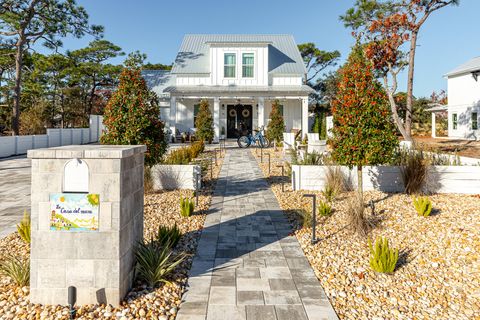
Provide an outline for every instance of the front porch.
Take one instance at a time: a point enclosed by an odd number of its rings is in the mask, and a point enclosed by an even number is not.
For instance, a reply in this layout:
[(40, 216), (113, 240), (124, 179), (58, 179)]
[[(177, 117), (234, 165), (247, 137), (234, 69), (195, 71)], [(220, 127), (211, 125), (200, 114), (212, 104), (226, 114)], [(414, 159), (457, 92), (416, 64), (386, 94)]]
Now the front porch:
[(283, 91), (276, 93), (265, 94), (264, 92), (224, 92), (214, 93), (181, 91), (177, 86), (175, 91), (171, 92), (169, 116), (166, 123), (173, 135), (180, 133), (193, 133), (195, 129), (195, 121), (199, 103), (203, 99), (208, 100), (214, 121), (214, 142), (218, 142), (220, 137), (236, 139), (242, 132), (254, 130), (268, 124), (272, 104), (275, 100), (279, 101), (281, 111), (284, 117), (287, 132), (294, 130), (300, 130), (304, 133), (309, 132), (308, 92), (299, 92)]

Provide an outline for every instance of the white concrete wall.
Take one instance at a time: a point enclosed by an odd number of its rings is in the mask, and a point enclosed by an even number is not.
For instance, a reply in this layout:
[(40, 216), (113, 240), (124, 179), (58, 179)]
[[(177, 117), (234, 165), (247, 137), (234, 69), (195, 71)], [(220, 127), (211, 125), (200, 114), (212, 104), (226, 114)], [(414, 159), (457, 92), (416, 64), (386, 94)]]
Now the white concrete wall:
[[(201, 169), (199, 165), (156, 165), (152, 168), (152, 172), (153, 184), (154, 190), (164, 190), (183, 189), (196, 190), (196, 176), (201, 174)], [(201, 178), (199, 178), (199, 187), (201, 187)]]
[(56, 128), (51, 128), (47, 129), (47, 134), (43, 135), (8, 136), (4, 136), (0, 137), (0, 158), (16, 155), (26, 154), (29, 149), (34, 149), (67, 145), (87, 144), (90, 143), (98, 142), (102, 132), (104, 129), (102, 121), (104, 117), (95, 115), (90, 115), (90, 128), (66, 128), (62, 129)]
[[(424, 188), (426, 192), (441, 193), (476, 194), (480, 193), (480, 166), (433, 166), (429, 168), (427, 180)], [(404, 186), (401, 173), (401, 168), (397, 166), (367, 166), (363, 168), (363, 186), (365, 191), (372, 190), (378, 190), (386, 192), (404, 192)], [(328, 167), (322, 166), (293, 165), (292, 168), (292, 187), (296, 190), (323, 190), (325, 186), (325, 174)], [(347, 167), (339, 166), (349, 182), (354, 188), (357, 184), (357, 173), (356, 168), (351, 170)]]
[[(480, 139), (480, 130), (472, 130), (471, 123), (472, 112), (477, 112), (477, 115), (480, 116), (480, 78), (476, 82), (472, 75), (469, 73), (463, 75), (448, 77), (448, 127), (449, 137), (454, 138)], [(458, 124), (457, 129), (453, 130), (453, 114), (457, 113)]]

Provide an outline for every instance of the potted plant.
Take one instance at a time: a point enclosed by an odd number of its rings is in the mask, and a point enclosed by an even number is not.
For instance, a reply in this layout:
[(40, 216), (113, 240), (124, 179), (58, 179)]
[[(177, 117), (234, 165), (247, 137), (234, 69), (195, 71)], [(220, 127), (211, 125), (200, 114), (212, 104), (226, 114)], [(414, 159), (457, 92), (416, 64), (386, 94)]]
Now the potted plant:
[(226, 127), (222, 126), (220, 134), (220, 139), (225, 139), (225, 128)]

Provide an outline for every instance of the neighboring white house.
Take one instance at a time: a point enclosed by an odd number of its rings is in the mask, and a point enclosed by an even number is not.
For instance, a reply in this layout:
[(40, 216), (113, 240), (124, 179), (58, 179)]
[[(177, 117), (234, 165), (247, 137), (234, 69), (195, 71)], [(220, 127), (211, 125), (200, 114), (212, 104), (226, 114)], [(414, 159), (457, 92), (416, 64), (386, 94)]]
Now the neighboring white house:
[(173, 132), (188, 132), (194, 130), (194, 123), (201, 98), (209, 101), (214, 120), (215, 141), (223, 131), (227, 138), (234, 138), (238, 136), (238, 129), (243, 126), (250, 130), (267, 125), (272, 102), (278, 98), (281, 108), (285, 121), (287, 133), (293, 129), (301, 129), (304, 134), (309, 131), (308, 96), (313, 90), (304, 83), (306, 69), (294, 38), (290, 35), (185, 35), (171, 72), (145, 70), (143, 74), (150, 88), (161, 96), (162, 117)]
[(476, 57), (458, 67), (445, 75), (447, 77), (448, 85), (448, 136), (452, 138), (473, 139), (480, 140), (479, 122), (480, 108), (480, 57)]

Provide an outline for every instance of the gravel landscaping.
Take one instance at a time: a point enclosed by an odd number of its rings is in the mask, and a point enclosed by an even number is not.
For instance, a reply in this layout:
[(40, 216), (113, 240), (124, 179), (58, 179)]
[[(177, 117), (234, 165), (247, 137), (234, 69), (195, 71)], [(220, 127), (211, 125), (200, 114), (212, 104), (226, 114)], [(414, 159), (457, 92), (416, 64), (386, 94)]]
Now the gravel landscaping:
[[(266, 152), (272, 153), (271, 178), (267, 179), (281, 206), (292, 222), (297, 237), (307, 257), (337, 313), (341, 319), (480, 319), (480, 195), (431, 195), (434, 213), (426, 218), (418, 216), (413, 206), (411, 197), (404, 194), (391, 194), (374, 191), (365, 193), (366, 202), (373, 200), (375, 209), (374, 216), (367, 207), (368, 216), (376, 225), (369, 235), (373, 240), (378, 236), (387, 237), (391, 245), (399, 249), (400, 257), (395, 273), (388, 275), (376, 273), (369, 268), (369, 252), (367, 240), (354, 235), (348, 223), (346, 210), (349, 199), (353, 197), (353, 193), (340, 194), (332, 205), (334, 212), (327, 220), (319, 217), (316, 235), (319, 240), (315, 245), (311, 245), (312, 228), (301, 228), (297, 213), (303, 210), (311, 211), (311, 200), (301, 197), (306, 193), (317, 194), (317, 201), (324, 199), (320, 192), (292, 191), (289, 178), (281, 178), (281, 169), (276, 167), (283, 162), (283, 154), (270, 149), (264, 153), (264, 164), (260, 164), (260, 151), (253, 150), (264, 173), (268, 177), (268, 170)], [(285, 187), (286, 192), (282, 193), (280, 184), (282, 180), (286, 182)]]
[[(209, 171), (204, 177), (202, 191), (199, 195), (199, 206), (195, 207), (194, 215), (188, 218), (182, 218), (180, 214), (179, 199), (183, 197), (191, 197), (193, 193), (191, 190), (184, 190), (164, 191), (145, 195), (144, 202), (144, 239), (149, 239), (155, 235), (159, 226), (171, 226), (175, 224), (179, 227), (183, 234), (175, 249), (176, 252), (184, 252), (188, 254), (188, 258), (179, 265), (168, 279), (170, 283), (154, 288), (149, 288), (145, 285), (137, 284), (127, 296), (120, 307), (114, 308), (109, 305), (88, 305), (77, 308), (76, 319), (174, 319), (187, 281), (187, 277), (202, 229), (205, 218), (205, 212), (209, 207), (212, 193), (223, 161), (221, 156), (218, 161), (218, 165), (213, 168), (213, 180), (211, 180)], [(69, 319), (69, 307), (61, 306), (44, 306), (29, 303), (28, 297), (29, 287), (18, 288), (8, 277), (0, 276), (0, 319)], [(29, 257), (29, 246), (22, 241), (17, 232), (15, 232), (0, 240), (0, 257), (13, 252), (24, 258)], [(205, 151), (205, 156), (212, 156), (210, 151)]]

